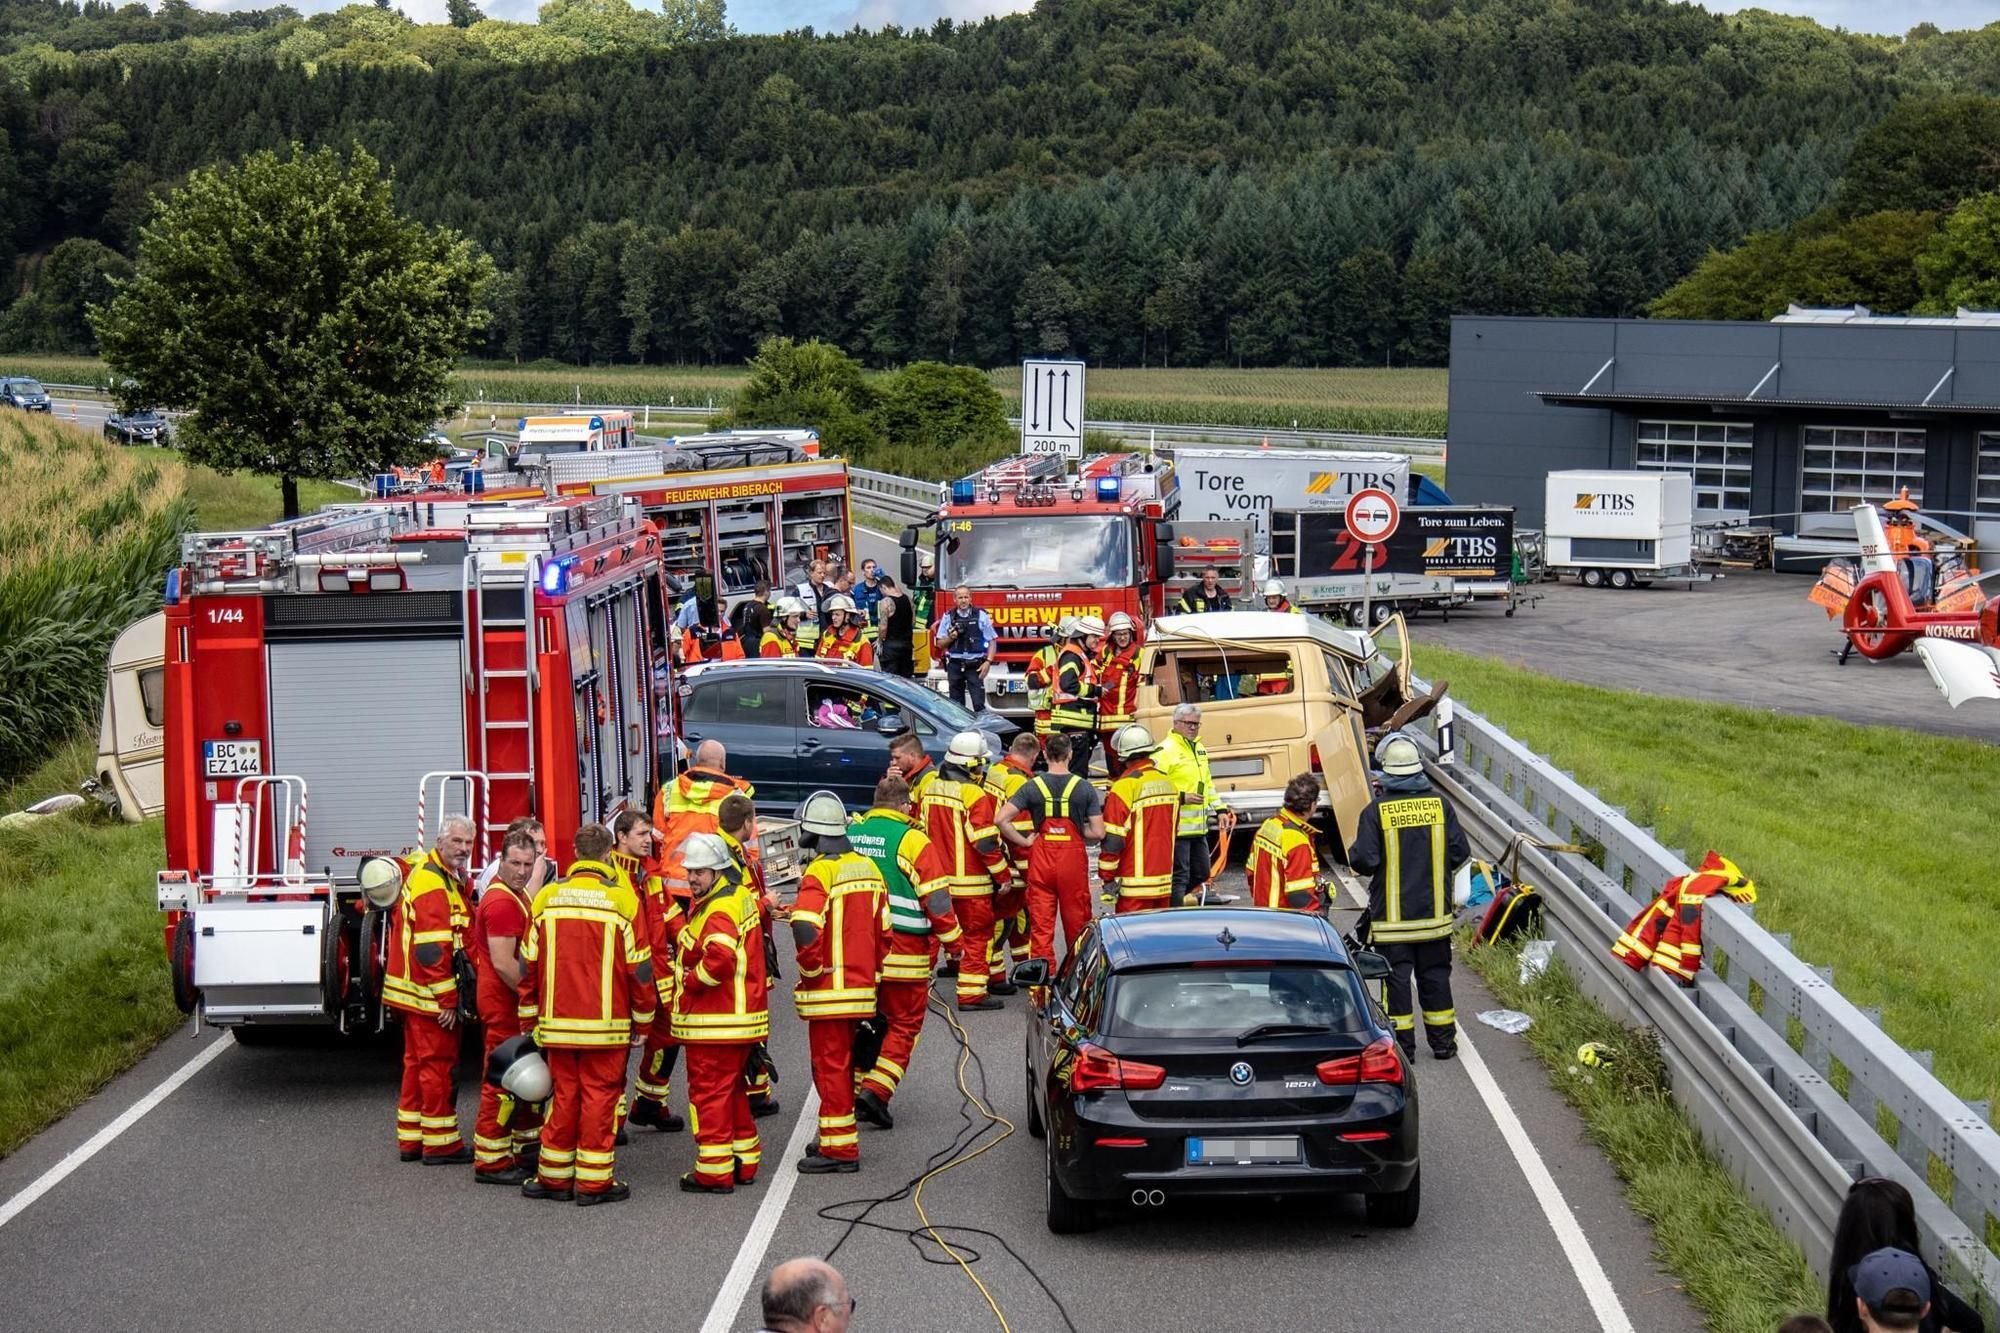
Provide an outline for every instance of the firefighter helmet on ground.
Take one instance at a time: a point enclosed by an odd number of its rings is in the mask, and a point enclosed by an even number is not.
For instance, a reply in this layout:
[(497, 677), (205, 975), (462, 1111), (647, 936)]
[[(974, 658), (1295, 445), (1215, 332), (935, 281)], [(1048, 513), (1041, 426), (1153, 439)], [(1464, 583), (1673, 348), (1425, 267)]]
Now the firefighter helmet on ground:
[(1412, 776), (1422, 772), (1421, 754), (1415, 742), (1401, 731), (1392, 733), (1381, 741), (1375, 753), (1376, 767), (1389, 776)]
[(946, 753), (947, 761), (970, 767), (982, 764), (989, 758), (987, 744), (984, 734), (975, 730), (965, 730), (954, 735), (948, 745)]
[(1112, 738), (1111, 748), (1120, 759), (1129, 759), (1150, 752), (1156, 748), (1156, 742), (1146, 727), (1138, 723), (1129, 723), (1119, 728)]
[(847, 828), (847, 815), (844, 805), (835, 793), (822, 789), (810, 793), (799, 805), (796, 816), (804, 832), (825, 836), (842, 836)]
[(681, 858), (683, 866), (689, 870), (706, 870), (721, 872), (731, 869), (734, 863), (728, 848), (718, 835), (710, 833), (696, 833), (689, 836), (683, 845)]
[(1107, 629), (1109, 633), (1116, 633), (1120, 631), (1136, 632), (1136, 626), (1130, 615), (1121, 611), (1113, 613), (1107, 623)]
[(371, 856), (363, 859), (359, 867), (358, 878), (362, 894), (370, 905), (377, 908), (386, 908), (394, 905), (400, 897), (404, 882), (403, 866), (394, 858), (383, 856)]

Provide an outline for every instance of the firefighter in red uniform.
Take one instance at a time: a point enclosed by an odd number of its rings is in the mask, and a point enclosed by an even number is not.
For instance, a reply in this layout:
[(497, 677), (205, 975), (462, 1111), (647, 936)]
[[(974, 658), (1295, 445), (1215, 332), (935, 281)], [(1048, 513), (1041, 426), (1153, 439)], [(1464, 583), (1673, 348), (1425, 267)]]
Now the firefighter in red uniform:
[(1099, 877), (1115, 893), (1117, 913), (1170, 907), (1176, 835), (1180, 808), (1180, 792), (1171, 779), (1153, 767), (1154, 741), (1144, 726), (1134, 723), (1119, 730), (1112, 743), (1126, 766), (1122, 776), (1112, 784), (1104, 806), (1104, 835), (1099, 854)]
[(956, 997), (959, 1010), (987, 1010), (1001, 1007), (1002, 1000), (988, 992), (994, 964), (991, 955), (995, 923), (995, 896), (1012, 888), (1012, 873), (997, 827), (993, 799), (978, 782), (978, 772), (987, 759), (986, 738), (982, 732), (968, 731), (955, 734), (947, 749), (946, 762), (918, 799), (918, 823), (943, 858), (956, 914), (963, 932), (959, 945)]
[(653, 826), (643, 813), (630, 809), (619, 812), (613, 823), (614, 849), (610, 860), (640, 904), (643, 934), (654, 961), (654, 973), (658, 1002), (653, 1019), (647, 1027), (627, 1123), (634, 1127), (651, 1127), (664, 1133), (684, 1130), (685, 1122), (667, 1109), (672, 1072), (679, 1058), (678, 1044), (671, 1035), (674, 974), (669, 964), (672, 942), (685, 922), (683, 908), (665, 892), (662, 878), (650, 864), (655, 840)]
[(764, 951), (757, 939), (749, 891), (730, 879), (731, 855), (721, 835), (698, 834), (690, 839), (686, 859), (695, 906), (678, 939), (674, 1034), (687, 1050), (690, 1117), (698, 1152), (694, 1170), (680, 1178), (683, 1192), (731, 1194), (736, 1186), (754, 1183), (761, 1161), (761, 1146), (745, 1088), (744, 1069), (752, 1051), (769, 1033)]
[[(725, 873), (731, 884), (747, 891), (754, 914), (755, 942), (762, 954), (766, 984), (776, 977), (777, 958), (771, 924), (779, 910), (766, 885), (760, 856), (755, 847), (754, 803), (740, 791), (726, 795), (718, 809), (718, 835), (731, 856), (731, 866)], [(753, 1051), (744, 1076), (751, 1112), (757, 1119), (776, 1114), (782, 1109), (772, 1090), (778, 1078), (766, 1044), (760, 1042)]]
[(746, 654), (728, 618), (723, 600), (718, 596), (714, 576), (710, 571), (702, 570), (694, 576), (692, 590), (677, 610), (672, 627), (680, 636), (677, 644), (682, 664), (692, 664), (707, 661), (740, 659)]
[(875, 863), (886, 885), (891, 933), (877, 993), (879, 1012), (886, 1028), (874, 1065), (863, 1075), (855, 1106), (857, 1118), (885, 1129), (894, 1128), (889, 1105), (913, 1055), (926, 1014), (932, 969), (940, 946), (951, 948), (962, 934), (952, 907), (947, 871), (925, 833), (914, 825), (907, 812), (909, 793), (905, 781), (892, 773), (876, 784), (873, 808), (846, 829), (850, 845)]
[(889, 947), (890, 926), (886, 885), (875, 863), (849, 845), (845, 809), (834, 794), (820, 790), (809, 795), (799, 809), (803, 844), (818, 854), (805, 871), (790, 916), (796, 946), (799, 976), (794, 995), (799, 1014), (807, 1020), (814, 1081), (821, 1099), (817, 1139), (797, 1167), (803, 1174), (850, 1173), (859, 1168), (859, 1140), (855, 1111), (854, 1047), (857, 1023), (877, 1013), (876, 985)]
[(1102, 842), (1104, 831), (1102, 797), (1091, 783), (1069, 772), (1070, 744), (1066, 736), (1051, 736), (1045, 751), (1048, 771), (1030, 778), (997, 813), (998, 826), (1006, 840), (1027, 849), (1026, 894), (1031, 956), (1055, 962), (1054, 940), (1058, 913), (1068, 952), (1072, 952), (1093, 915), (1089, 888), (1090, 872), (1086, 842)]
[(688, 897), (688, 883), (680, 862), (680, 848), (692, 834), (717, 832), (717, 814), (721, 801), (731, 790), (754, 796), (754, 789), (747, 783), (726, 774), (726, 750), (720, 742), (710, 739), (697, 744), (690, 767), (665, 786), (656, 797), (653, 822), (660, 835), (661, 874), (668, 894), (680, 902), (685, 911)]
[[(1025, 856), (1016, 849), (1024, 844), (1002, 837), (1012, 872), (1012, 888), (995, 898), (995, 925), (989, 993), (1006, 996), (1016, 990), (1007, 975), (1010, 964), (1025, 961), (1030, 955), (1025, 879)], [(1031, 776), (1040, 755), (1040, 746), (1032, 734), (1017, 734), (1000, 763), (989, 767), (981, 783), (993, 800), (997, 811), (1011, 800)], [(1033, 826), (1018, 814), (1015, 821), (1019, 832), (1031, 833)]]
[(476, 836), (471, 820), (456, 816), (444, 819), (437, 845), (408, 873), (390, 924), (382, 997), (385, 1004), (399, 1011), (403, 1033), (403, 1073), (397, 1113), (397, 1137), (401, 1161), (444, 1165), (473, 1161), (473, 1151), (464, 1143), (457, 1125), (454, 1074), (460, 1039), (458, 1024), (462, 1003), (469, 1012), (476, 998), (459, 995), (457, 961), (469, 922), (469, 891), (463, 874)]
[(805, 614), (804, 603), (796, 597), (786, 596), (779, 599), (776, 605), (776, 617), (773, 623), (763, 631), (759, 645), (759, 656), (766, 658), (786, 658), (800, 656), (802, 652), (799, 641), (799, 628)]
[(1311, 818), (1321, 792), (1319, 780), (1310, 774), (1300, 774), (1287, 783), (1280, 812), (1262, 823), (1254, 839), (1246, 876), (1253, 906), (1318, 913), (1322, 910), (1318, 888), (1318, 864)]
[(825, 621), (814, 647), (814, 656), (821, 659), (851, 662), (867, 668), (875, 664), (873, 644), (868, 637), (865, 624), (855, 609), (852, 599), (845, 594), (836, 594), (825, 601)]
[(1096, 616), (1083, 616), (1073, 622), (1068, 639), (1058, 653), (1052, 701), (1051, 722), (1055, 732), (1067, 734), (1071, 741), (1073, 771), (1088, 777), (1090, 755), (1096, 744), (1098, 693), (1094, 661), (1106, 628)]
[(554, 1085), (536, 1175), (522, 1186), (524, 1197), (574, 1200), (584, 1206), (629, 1198), (630, 1187), (614, 1178), (616, 1117), (634, 1033), (652, 1021), (658, 998), (640, 902), (610, 861), (613, 834), (599, 823), (579, 828), (574, 840), (577, 858), (563, 879), (542, 889), (532, 905), (531, 931), (524, 941), (520, 1013), (549, 1064)]
[(1108, 774), (1114, 780), (1121, 774), (1123, 765), (1112, 749), (1111, 740), (1120, 727), (1133, 721), (1136, 713), (1139, 678), (1137, 660), (1141, 644), (1135, 623), (1126, 612), (1113, 613), (1107, 624), (1107, 633), (1093, 663), (1098, 689), (1098, 732), (1106, 757)]
[(1034, 711), (1033, 733), (1038, 743), (1045, 745), (1053, 730), (1051, 719), (1056, 666), (1061, 644), (1070, 638), (1075, 617), (1062, 616), (1051, 638), (1034, 653), (1024, 669), (1029, 704)]
[[(479, 899), (470, 934), (470, 949), (478, 971), (478, 1010), (483, 1032), (483, 1052), (489, 1059), (495, 1047), (523, 1031), (518, 1012), (518, 992), (523, 970), (519, 955), (521, 939), (528, 933), (531, 885), (541, 861), (534, 836), (523, 831), (507, 834), (494, 878)], [(520, 1185), (532, 1174), (523, 1159), (537, 1150), (539, 1117), (534, 1109), (505, 1097), (500, 1088), (482, 1079), (474, 1142), (475, 1178), (485, 1183)]]
[(905, 730), (896, 734), (890, 741), (890, 773), (902, 777), (909, 789), (909, 798), (913, 808), (919, 804), (928, 786), (937, 777), (937, 769), (925, 749), (921, 740), (914, 731)]

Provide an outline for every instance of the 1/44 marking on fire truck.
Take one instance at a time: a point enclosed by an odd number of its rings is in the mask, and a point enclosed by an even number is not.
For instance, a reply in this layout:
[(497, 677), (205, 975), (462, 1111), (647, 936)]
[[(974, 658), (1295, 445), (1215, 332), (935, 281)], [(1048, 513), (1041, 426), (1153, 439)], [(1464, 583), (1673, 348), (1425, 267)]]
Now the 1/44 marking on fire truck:
[(245, 612), (241, 606), (234, 607), (211, 607), (207, 609), (207, 621), (211, 624), (233, 623), (240, 624), (245, 622)]
[(263, 771), (261, 741), (212, 741), (203, 742), (204, 764), (204, 775), (208, 777), (238, 777), (258, 775)]

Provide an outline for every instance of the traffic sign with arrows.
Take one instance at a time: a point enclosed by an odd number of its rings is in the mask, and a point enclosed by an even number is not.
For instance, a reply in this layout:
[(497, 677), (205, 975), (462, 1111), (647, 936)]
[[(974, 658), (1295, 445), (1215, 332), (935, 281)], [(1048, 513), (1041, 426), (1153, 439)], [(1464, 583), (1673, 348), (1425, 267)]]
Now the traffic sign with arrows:
[(1021, 388), (1021, 453), (1077, 458), (1082, 454), (1086, 363), (1080, 361), (1028, 360), (1023, 362)]

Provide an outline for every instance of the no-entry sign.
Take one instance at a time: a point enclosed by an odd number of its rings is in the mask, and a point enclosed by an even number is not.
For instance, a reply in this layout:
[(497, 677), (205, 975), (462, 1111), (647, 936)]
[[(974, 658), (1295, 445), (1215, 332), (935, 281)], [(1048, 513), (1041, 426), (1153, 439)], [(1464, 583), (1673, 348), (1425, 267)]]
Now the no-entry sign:
[(1348, 502), (1344, 513), (1347, 531), (1356, 539), (1371, 544), (1384, 541), (1396, 532), (1400, 521), (1400, 508), (1394, 496), (1380, 488), (1367, 488), (1355, 493)]

